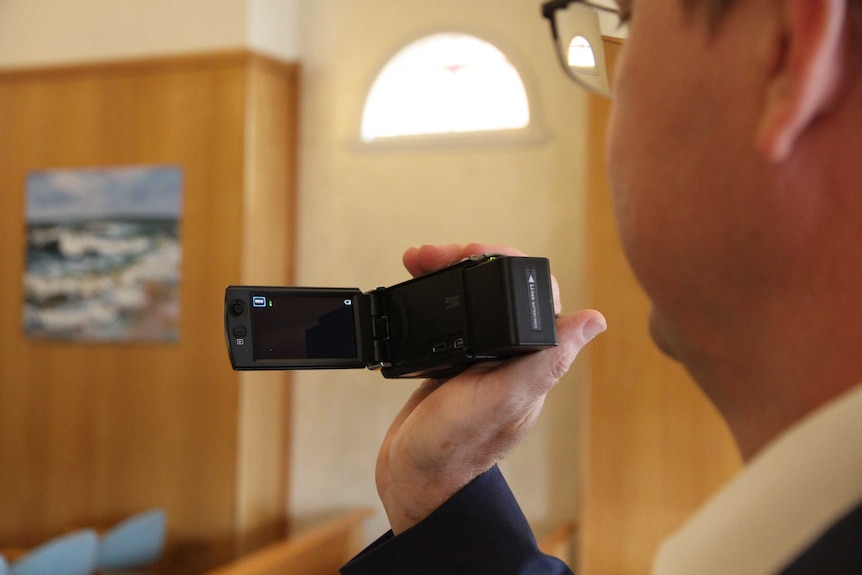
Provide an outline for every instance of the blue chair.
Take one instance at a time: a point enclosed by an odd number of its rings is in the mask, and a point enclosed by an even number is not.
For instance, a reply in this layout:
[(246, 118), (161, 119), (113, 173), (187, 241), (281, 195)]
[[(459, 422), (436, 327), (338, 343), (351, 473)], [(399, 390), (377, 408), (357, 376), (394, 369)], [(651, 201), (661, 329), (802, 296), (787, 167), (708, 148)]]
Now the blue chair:
[(119, 523), (103, 534), (98, 545), (96, 568), (101, 571), (136, 569), (150, 565), (158, 560), (163, 552), (166, 532), (166, 512), (161, 509), (153, 509), (135, 515)]
[(10, 565), (9, 575), (90, 575), (95, 572), (98, 535), (94, 530), (87, 529), (74, 532), (55, 538), (33, 549)]
[(8, 564), (4, 556), (0, 555), (0, 575), (8, 575)]

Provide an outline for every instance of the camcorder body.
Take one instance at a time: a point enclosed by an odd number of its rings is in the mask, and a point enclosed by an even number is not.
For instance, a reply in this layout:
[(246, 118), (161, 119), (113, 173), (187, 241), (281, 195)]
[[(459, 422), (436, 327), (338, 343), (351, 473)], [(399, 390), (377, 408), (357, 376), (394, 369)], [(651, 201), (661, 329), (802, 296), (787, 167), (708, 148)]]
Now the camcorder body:
[(502, 359), (555, 346), (557, 342), (552, 285), (548, 259), (542, 258), (487, 255), (469, 258), (445, 268), (389, 287), (363, 292), (356, 288), (330, 288), (230, 286), (225, 291), (224, 323), (229, 356), (234, 370), (265, 370), (359, 368), (380, 369), (385, 378), (450, 378), (476, 362)]

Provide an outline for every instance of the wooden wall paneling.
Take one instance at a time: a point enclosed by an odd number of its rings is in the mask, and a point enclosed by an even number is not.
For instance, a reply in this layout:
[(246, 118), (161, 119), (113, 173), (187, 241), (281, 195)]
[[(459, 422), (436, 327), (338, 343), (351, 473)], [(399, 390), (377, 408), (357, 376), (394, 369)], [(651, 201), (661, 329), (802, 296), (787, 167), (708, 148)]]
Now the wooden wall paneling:
[[(169, 515), (169, 547), (177, 572), (196, 573), (234, 555), (235, 545), (248, 533), (284, 523), (288, 393), (283, 375), (265, 376), (261, 387), (231, 371), (226, 357), (221, 315), (224, 286), (252, 276), (256, 266), (268, 270), (261, 280), (283, 282), (289, 279), (293, 175), (296, 68), (244, 53), (0, 73), (0, 189), (4, 202), (1, 236), (0, 281), (9, 306), (0, 326), (0, 546), (30, 545), (73, 525), (118, 518), (151, 506), (165, 506)], [(183, 167), (182, 264), (180, 339), (176, 344), (79, 344), (25, 339), (21, 327), (22, 277), (24, 266), (24, 188), (27, 173), (33, 169), (128, 165), (171, 164)], [(274, 248), (263, 264), (257, 264), (257, 234), (266, 233)], [(250, 155), (266, 150), (264, 161)]]
[[(291, 283), (294, 233), (289, 224), (294, 219), (297, 152), (299, 79), (298, 70), (257, 56), (249, 65), (247, 118), (246, 189), (243, 227), (245, 231), (242, 281), (247, 284), (282, 285)], [(287, 528), (285, 520), (273, 521), (273, 504), (283, 513), (287, 508), (289, 445), (289, 422), (284, 415), (290, 412), (290, 396), (284, 372), (239, 373), (240, 402), (238, 514), (237, 521), (244, 536), (240, 543), (240, 552), (248, 551), (283, 536)]]
[[(647, 332), (648, 301), (631, 273), (618, 240), (606, 177), (604, 145), (610, 102), (591, 97), (589, 112), (590, 156), (588, 160), (588, 303), (605, 313), (610, 329), (590, 346), (589, 376), (582, 409), (585, 442), (580, 463), (583, 473), (577, 556), (579, 574), (636, 575), (648, 574), (657, 545), (739, 468), (740, 458), (725, 423), (683, 369), (656, 349)], [(608, 39), (604, 48), (612, 64), (622, 45), (617, 41)]]

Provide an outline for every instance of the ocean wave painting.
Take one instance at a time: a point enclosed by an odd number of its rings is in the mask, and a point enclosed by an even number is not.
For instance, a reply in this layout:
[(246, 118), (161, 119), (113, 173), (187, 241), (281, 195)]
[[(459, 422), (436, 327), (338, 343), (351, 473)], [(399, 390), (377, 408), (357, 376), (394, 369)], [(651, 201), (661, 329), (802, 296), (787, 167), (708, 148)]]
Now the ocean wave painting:
[(27, 251), (24, 283), (23, 328), (28, 337), (90, 342), (177, 341), (179, 337), (180, 264), (182, 259), (179, 228), (182, 206), (182, 170), (174, 166), (135, 166), (112, 168), (34, 171), (28, 175), (26, 186)]

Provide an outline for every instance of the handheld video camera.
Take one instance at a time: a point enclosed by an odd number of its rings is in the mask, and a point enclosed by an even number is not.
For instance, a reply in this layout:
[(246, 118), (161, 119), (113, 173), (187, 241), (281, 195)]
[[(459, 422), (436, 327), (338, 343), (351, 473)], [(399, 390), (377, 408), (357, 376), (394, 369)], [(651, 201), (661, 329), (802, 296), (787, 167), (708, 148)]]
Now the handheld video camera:
[(554, 346), (558, 343), (549, 262), (544, 258), (485, 255), (472, 257), (440, 270), (392, 286), (363, 293), (357, 288), (324, 288), (228, 286), (225, 293), (224, 316), (226, 338), (232, 367), (236, 370), (262, 370), (356, 368), (381, 369), (384, 378), (429, 377), (451, 377), (475, 362), (501, 359)]

